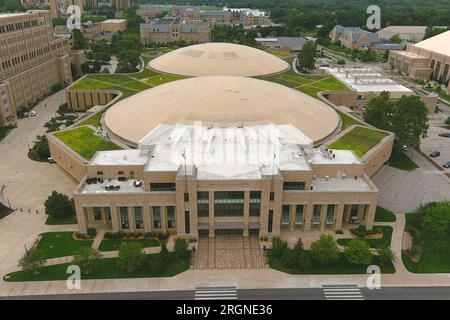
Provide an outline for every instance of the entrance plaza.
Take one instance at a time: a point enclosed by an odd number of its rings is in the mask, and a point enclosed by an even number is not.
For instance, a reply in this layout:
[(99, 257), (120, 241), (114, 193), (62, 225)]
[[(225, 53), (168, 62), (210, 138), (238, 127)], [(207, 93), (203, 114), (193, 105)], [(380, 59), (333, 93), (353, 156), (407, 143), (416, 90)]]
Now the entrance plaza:
[[(252, 243), (251, 239), (247, 242), (248, 236), (273, 238), (280, 235), (282, 230), (317, 231), (335, 230), (362, 225), (372, 229), (379, 191), (364, 172), (364, 167), (360, 160), (352, 151), (344, 150), (314, 149), (312, 141), (292, 125), (275, 125), (245, 126), (239, 122), (235, 127), (221, 127), (194, 125), (159, 125), (140, 141), (138, 150), (98, 151), (87, 165), (87, 174), (75, 191), (74, 197), (80, 233), (84, 233), (90, 227), (102, 227), (114, 232), (127, 232), (142, 233), (146, 232), (167, 233), (190, 239), (196, 239), (200, 236), (212, 238), (219, 234), (236, 235), (242, 248), (241, 255), (245, 254)], [(234, 265), (225, 261), (230, 255), (211, 261), (200, 258), (199, 266), (213, 265), (219, 268), (223, 265)], [(211, 251), (226, 247), (227, 241), (202, 243), (198, 249)], [(247, 264), (251, 261), (245, 258), (236, 260)]]

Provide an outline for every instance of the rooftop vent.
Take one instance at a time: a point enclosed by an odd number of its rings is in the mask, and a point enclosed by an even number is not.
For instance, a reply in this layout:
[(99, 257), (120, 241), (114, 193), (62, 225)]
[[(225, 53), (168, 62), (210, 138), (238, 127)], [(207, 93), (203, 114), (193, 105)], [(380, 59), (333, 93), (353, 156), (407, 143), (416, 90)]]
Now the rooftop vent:
[(237, 127), (243, 129), (241, 128), (245, 128), (244, 127), (243, 121), (242, 123), (241, 121), (237, 123)]

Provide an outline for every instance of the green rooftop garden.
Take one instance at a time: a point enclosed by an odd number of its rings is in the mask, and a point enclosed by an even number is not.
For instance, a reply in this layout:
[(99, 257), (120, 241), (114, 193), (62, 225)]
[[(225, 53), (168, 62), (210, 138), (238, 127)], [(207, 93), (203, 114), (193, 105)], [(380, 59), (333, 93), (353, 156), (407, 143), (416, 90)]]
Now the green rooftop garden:
[(385, 137), (387, 133), (363, 127), (355, 127), (340, 138), (328, 146), (328, 147), (332, 149), (345, 150), (352, 150), (358, 157), (362, 157)]
[(88, 127), (79, 127), (74, 129), (54, 133), (54, 136), (60, 140), (74, 151), (87, 160), (91, 159), (97, 151), (118, 150), (123, 148), (110, 141), (102, 138), (96, 135), (95, 134), (94, 130)]

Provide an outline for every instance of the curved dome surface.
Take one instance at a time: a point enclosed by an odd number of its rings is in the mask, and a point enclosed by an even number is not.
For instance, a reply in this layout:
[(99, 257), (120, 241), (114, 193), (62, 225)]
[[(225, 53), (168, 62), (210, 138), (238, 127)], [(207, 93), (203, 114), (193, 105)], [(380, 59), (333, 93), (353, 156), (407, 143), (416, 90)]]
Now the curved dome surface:
[(150, 61), (150, 67), (156, 70), (166, 73), (189, 76), (212, 76), (219, 75), (242, 76), (255, 76), (271, 74), (281, 72), (289, 68), (289, 64), (285, 61), (273, 55), (258, 49), (242, 45), (223, 43), (207, 43), (189, 46), (172, 51)]
[(236, 126), (237, 122), (242, 122), (246, 125), (271, 123), (276, 124), (292, 124), (315, 142), (323, 139), (332, 133), (339, 126), (339, 117), (333, 109), (324, 103), (300, 92), (276, 83), (245, 77), (217, 76), (197, 77), (172, 82), (143, 91), (119, 102), (109, 108), (104, 117), (105, 124), (112, 133), (129, 142), (136, 144), (148, 133), (159, 124), (174, 124), (179, 123), (190, 124), (194, 121), (202, 121), (206, 125), (211, 123), (220, 126)]

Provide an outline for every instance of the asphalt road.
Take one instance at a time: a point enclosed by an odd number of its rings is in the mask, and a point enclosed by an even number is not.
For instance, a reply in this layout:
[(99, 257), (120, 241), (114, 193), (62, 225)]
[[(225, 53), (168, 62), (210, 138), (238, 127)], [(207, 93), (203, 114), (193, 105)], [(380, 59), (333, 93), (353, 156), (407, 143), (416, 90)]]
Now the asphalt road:
[[(112, 300), (116, 299), (125, 300), (193, 300), (195, 296), (195, 291), (167, 291), (165, 292), (145, 292), (111, 293), (85, 294), (44, 295), (38, 296), (2, 297), (1, 299), (15, 299), (22, 300), (26, 299), (45, 300), (91, 300), (95, 299), (104, 300)], [(376, 290), (370, 290), (365, 288), (359, 289), (364, 300), (450, 300), (450, 287), (389, 287)], [(323, 288), (314, 288), (312, 289), (265, 289), (237, 290), (237, 298), (240, 300), (326, 300)]]

